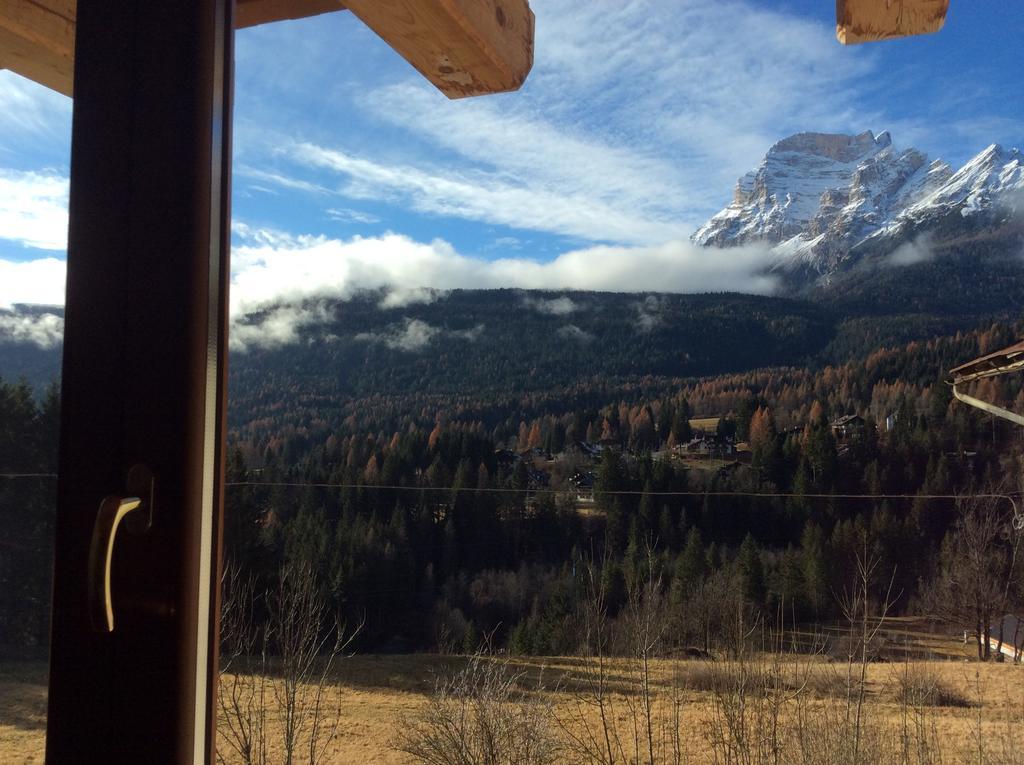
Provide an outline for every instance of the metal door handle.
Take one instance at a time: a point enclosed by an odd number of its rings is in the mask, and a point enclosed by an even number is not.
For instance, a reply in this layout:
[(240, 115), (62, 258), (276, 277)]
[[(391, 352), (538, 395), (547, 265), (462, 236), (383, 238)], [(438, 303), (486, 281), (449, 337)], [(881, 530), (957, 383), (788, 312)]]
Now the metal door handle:
[(142, 505), (142, 499), (138, 497), (128, 497), (108, 496), (101, 502), (94, 526), (90, 548), (88, 581), (90, 618), (94, 629), (99, 632), (112, 632), (114, 628), (114, 618), (111, 591), (111, 570), (114, 545), (118, 528), (125, 516)]
[(146, 511), (137, 513), (138, 522), (126, 524), (135, 532), (146, 532), (152, 523), (153, 500), (153, 475), (146, 467), (137, 465), (133, 467), (128, 476), (128, 491), (139, 496), (108, 496), (100, 503), (91, 538), (87, 576), (88, 606), (90, 620), (96, 632), (109, 633), (114, 630), (114, 613), (111, 591), (111, 573), (114, 548), (119, 526), (126, 516), (140, 509)]

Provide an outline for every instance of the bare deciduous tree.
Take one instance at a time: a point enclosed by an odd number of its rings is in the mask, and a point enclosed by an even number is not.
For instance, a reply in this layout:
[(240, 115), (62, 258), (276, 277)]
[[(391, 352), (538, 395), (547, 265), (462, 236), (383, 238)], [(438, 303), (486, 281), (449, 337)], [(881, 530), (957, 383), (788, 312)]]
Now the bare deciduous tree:
[(959, 519), (944, 541), (940, 558), (940, 569), (927, 596), (927, 602), (935, 613), (946, 620), (973, 630), (979, 659), (986, 661), (991, 658), (990, 638), (993, 623), (1000, 622), (1012, 605), (1011, 599), (1016, 589), (1013, 585), (1018, 571), (1017, 554), (1022, 534), (1012, 525), (1012, 510), (1003, 498), (997, 497), (977, 497), (958, 500)]
[[(331, 701), (329, 690), (332, 668), (359, 631), (347, 632), (342, 621), (330, 616), (314, 572), (307, 565), (285, 564), (279, 571), (276, 587), (259, 595), (253, 578), (242, 576), (236, 567), (227, 566), (224, 583), (222, 614), (222, 659), (220, 677), (221, 740), (247, 765), (266, 765), (275, 743), (280, 743), (283, 764), (290, 765), (300, 761), (313, 765), (322, 762), (340, 724), (340, 708), (337, 696)], [(217, 758), (226, 761), (220, 751)]]

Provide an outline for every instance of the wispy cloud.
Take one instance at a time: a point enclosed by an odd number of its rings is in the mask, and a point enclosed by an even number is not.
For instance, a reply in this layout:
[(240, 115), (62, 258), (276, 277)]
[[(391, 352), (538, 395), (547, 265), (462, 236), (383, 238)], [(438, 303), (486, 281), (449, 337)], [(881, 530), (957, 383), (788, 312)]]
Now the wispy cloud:
[(68, 217), (67, 211), (68, 181), (66, 177), (50, 172), (19, 171), (0, 168), (0, 238), (7, 239), (28, 247), (50, 250), (66, 250)]
[(474, 343), (485, 332), (485, 326), (480, 324), (468, 329), (458, 330), (448, 330), (430, 324), (419, 319), (405, 318), (402, 322), (392, 325), (380, 332), (369, 332), (356, 334), (353, 339), (360, 342), (379, 343), (389, 348), (409, 352), (416, 352), (424, 349), (440, 338), (448, 337)]
[(790, 130), (864, 129), (865, 111), (852, 106), (853, 85), (875, 65), (871, 51), (849, 51), (836, 46), (830, 26), (743, 2), (642, 2), (615, 5), (551, 0), (537, 3), (536, 65), (524, 89), (512, 96), (450, 102), (418, 78), (365, 90), (356, 97), (360, 110), (416, 139), (405, 154), (392, 145), (375, 156), (322, 142), (299, 143), (291, 156), (317, 169), (329, 168), (343, 177), (343, 193), (411, 205), (415, 210), (608, 243), (653, 244), (686, 236), (728, 198), (735, 179), (753, 165), (773, 142)]
[(637, 312), (636, 326), (639, 331), (644, 332), (649, 332), (662, 323), (662, 315), (664, 307), (664, 302), (659, 296), (649, 295), (642, 300), (637, 302), (634, 306)]
[(329, 194), (333, 193), (330, 188), (282, 173), (255, 168), (245, 164), (241, 164), (233, 168), (233, 174), (240, 179), (251, 179), (259, 182), (292, 190), (316, 194)]
[(930, 261), (936, 256), (932, 244), (932, 237), (926, 233), (910, 241), (904, 243), (899, 246), (886, 258), (885, 263), (892, 266), (907, 266)]
[(71, 99), (35, 83), (8, 70), (0, 70), (0, 134), (7, 149), (23, 150), (30, 145), (43, 145), (54, 142), (63, 143), (65, 152), (70, 138)]
[[(728, 200), (735, 179), (756, 163), (770, 145), (788, 132), (811, 129), (863, 131), (880, 115), (863, 104), (864, 77), (876, 69), (878, 58), (870, 49), (844, 49), (835, 43), (832, 25), (742, 0), (654, 0), (614, 4), (537, 0), (534, 5), (538, 20), (534, 69), (522, 90), (514, 94), (450, 101), (403, 64), (388, 58), (391, 52), (372, 44), (339, 21), (333, 31), (357, 39), (374, 65), (353, 67), (352, 54), (309, 25), (309, 39), (294, 45), (294, 55), (308, 57), (311, 72), (325, 67), (331, 74), (300, 87), (269, 72), (256, 54), (266, 46), (242, 45), (244, 58), (260, 72), (261, 99), (251, 94), (248, 102), (262, 119), (243, 146), (246, 168), (262, 168), (285, 188), (298, 181), (345, 196), (446, 219), (435, 230), (466, 220), (588, 243), (650, 246), (685, 237)], [(320, 117), (314, 125), (300, 119), (303, 98)], [(336, 129), (343, 115), (347, 130)]]
[(535, 230), (593, 241), (636, 242), (655, 242), (685, 235), (689, 228), (676, 221), (655, 219), (610, 197), (605, 199), (575, 195), (568, 189), (545, 188), (520, 183), (489, 171), (466, 167), (460, 172), (443, 172), (409, 165), (383, 163), (310, 143), (293, 146), (290, 154), (293, 159), (315, 169), (332, 171), (340, 176), (343, 193), (351, 198), (382, 200), (422, 213)]
[(594, 335), (573, 324), (569, 324), (561, 327), (555, 332), (557, 336), (565, 340), (582, 343), (589, 343), (594, 339)]
[(336, 208), (328, 208), (326, 211), (329, 217), (333, 220), (344, 223), (353, 223), (367, 225), (375, 224), (380, 222), (380, 218), (372, 214), (363, 211), (342, 207)]

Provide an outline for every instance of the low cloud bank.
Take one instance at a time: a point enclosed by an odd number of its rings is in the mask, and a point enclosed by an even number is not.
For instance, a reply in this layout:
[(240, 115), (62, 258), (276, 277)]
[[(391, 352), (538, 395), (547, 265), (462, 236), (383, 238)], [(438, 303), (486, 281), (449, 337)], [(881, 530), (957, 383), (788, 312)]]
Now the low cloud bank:
[[(248, 316), (264, 306), (278, 304), (297, 305), (310, 300), (346, 298), (367, 290), (383, 290), (382, 309), (433, 301), (451, 289), (496, 288), (698, 293), (724, 290), (768, 295), (776, 288), (776, 279), (763, 272), (772, 255), (766, 247), (742, 247), (719, 250), (698, 247), (680, 240), (653, 247), (595, 247), (566, 252), (548, 263), (521, 258), (489, 260), (462, 255), (441, 239), (426, 244), (398, 234), (342, 240), (319, 237), (290, 237), (235, 228), (244, 240), (233, 253), (232, 316)], [(435, 336), (428, 325), (409, 324), (384, 336), (361, 337), (405, 350), (424, 348)], [(526, 296), (523, 306), (553, 316), (567, 317), (582, 308), (568, 297), (545, 298)], [(658, 302), (638, 303), (638, 327), (648, 330), (657, 324)], [(274, 337), (290, 336), (282, 325), (289, 314), (272, 313)], [(296, 315), (297, 321), (305, 321), (305, 315)], [(586, 340), (577, 333), (571, 339)]]
[[(567, 252), (546, 263), (519, 257), (490, 260), (462, 255), (442, 239), (424, 244), (398, 234), (343, 240), (306, 236), (286, 238), (260, 231), (244, 236), (241, 244), (233, 249), (232, 309), (235, 314), (250, 312), (254, 306), (319, 297), (345, 298), (363, 290), (383, 290), (398, 297), (385, 297), (385, 306), (431, 299), (434, 290), (486, 288), (514, 288), (544, 290), (568, 289), (631, 292), (681, 292), (738, 291), (763, 295), (775, 291), (776, 278), (764, 272), (772, 257), (766, 247), (739, 247), (722, 250), (698, 247), (682, 240), (651, 247), (594, 247)], [(548, 300), (534, 298), (531, 307), (557, 316), (570, 313), (577, 308), (567, 297)]]
[(44, 349), (54, 348), (62, 342), (63, 336), (64, 321), (63, 317), (52, 313), (32, 314), (14, 314), (0, 313), (0, 344), (33, 344)]
[[(453, 289), (498, 288), (693, 293), (723, 291), (771, 294), (778, 282), (764, 271), (772, 256), (766, 247), (740, 247), (723, 250), (697, 247), (683, 240), (657, 246), (619, 247), (603, 246), (569, 251), (546, 263), (518, 257), (491, 260), (463, 255), (442, 239), (423, 243), (398, 234), (342, 240), (318, 236), (294, 236), (272, 230), (251, 228), (241, 223), (233, 225), (237, 245), (233, 248), (231, 293), (232, 349), (242, 351), (255, 347), (274, 347), (298, 341), (300, 328), (325, 321), (323, 300), (348, 298), (367, 290), (382, 291), (381, 308), (396, 308), (435, 300)], [(0, 260), (0, 309), (18, 303), (63, 304), (64, 261), (48, 258), (22, 263)], [(583, 309), (568, 297), (524, 297), (527, 308), (564, 318)], [(656, 322), (656, 303), (638, 304), (638, 325), (650, 327)], [(408, 339), (394, 341), (416, 344), (416, 328)]]

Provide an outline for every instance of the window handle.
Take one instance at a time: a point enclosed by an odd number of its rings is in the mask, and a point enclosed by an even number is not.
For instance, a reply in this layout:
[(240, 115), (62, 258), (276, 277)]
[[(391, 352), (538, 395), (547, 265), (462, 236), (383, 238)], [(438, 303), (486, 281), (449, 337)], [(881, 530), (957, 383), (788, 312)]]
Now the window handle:
[(100, 504), (93, 529), (90, 547), (87, 582), (90, 620), (94, 629), (102, 634), (114, 631), (114, 611), (111, 592), (111, 574), (114, 549), (118, 530), (122, 522), (129, 514), (134, 514), (127, 526), (136, 533), (146, 532), (152, 521), (152, 474), (143, 466), (134, 466), (129, 474), (128, 489), (134, 496), (111, 495), (104, 498)]

